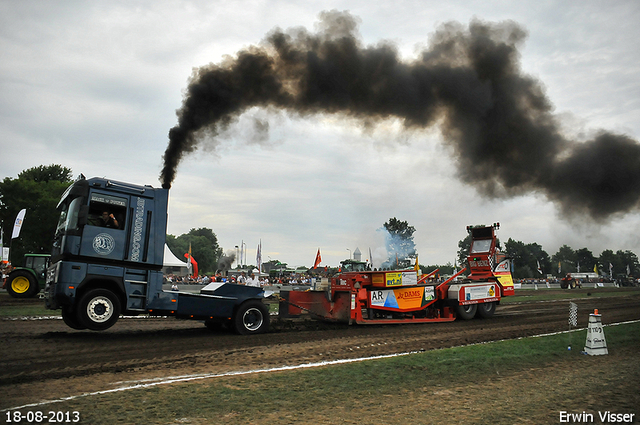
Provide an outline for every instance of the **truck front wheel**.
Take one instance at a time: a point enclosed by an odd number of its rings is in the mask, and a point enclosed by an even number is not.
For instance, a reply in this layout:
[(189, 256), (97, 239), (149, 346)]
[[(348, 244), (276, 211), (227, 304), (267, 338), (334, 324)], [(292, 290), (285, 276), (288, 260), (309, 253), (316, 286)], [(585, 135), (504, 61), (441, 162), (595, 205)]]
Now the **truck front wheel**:
[(115, 324), (119, 317), (121, 308), (119, 298), (112, 292), (105, 289), (93, 289), (82, 296), (78, 305), (78, 323), (90, 330), (106, 330)]
[(6, 288), (8, 293), (15, 298), (29, 298), (35, 296), (39, 290), (39, 286), (34, 276), (30, 273), (26, 271), (15, 271), (8, 276)]
[(465, 320), (469, 320), (473, 318), (475, 315), (477, 311), (477, 304), (470, 304), (466, 305), (458, 305), (456, 309), (458, 317)]
[(233, 319), (233, 324), (235, 332), (241, 335), (245, 335), (263, 333), (267, 331), (269, 326), (269, 312), (267, 307), (261, 301), (254, 300), (250, 301), (247, 301), (238, 308)]

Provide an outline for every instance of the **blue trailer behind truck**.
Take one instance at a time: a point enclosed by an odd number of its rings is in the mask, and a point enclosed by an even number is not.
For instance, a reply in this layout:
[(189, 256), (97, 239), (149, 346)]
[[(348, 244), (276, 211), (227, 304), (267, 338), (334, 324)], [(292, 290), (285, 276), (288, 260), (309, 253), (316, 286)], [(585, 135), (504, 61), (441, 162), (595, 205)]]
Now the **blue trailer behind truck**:
[(50, 266), (47, 271), (45, 294), (45, 302), (48, 309), (61, 309), (64, 322), (73, 329), (105, 330), (115, 324), (121, 314), (130, 315), (147, 314), (201, 320), (210, 328), (224, 322), (241, 335), (266, 332), (269, 325), (268, 307), (262, 302), (264, 295), (263, 289), (228, 283), (216, 283), (205, 288), (198, 294), (163, 290), (162, 270), (167, 221), (168, 189), (141, 186), (100, 178), (87, 179), (81, 175), (64, 193), (58, 205), (60, 217), (55, 234)]

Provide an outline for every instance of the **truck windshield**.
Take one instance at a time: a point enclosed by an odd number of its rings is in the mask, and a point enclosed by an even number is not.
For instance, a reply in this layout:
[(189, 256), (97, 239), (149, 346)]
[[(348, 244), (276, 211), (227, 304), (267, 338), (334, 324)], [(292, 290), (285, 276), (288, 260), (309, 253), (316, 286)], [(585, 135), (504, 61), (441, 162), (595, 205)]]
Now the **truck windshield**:
[(56, 235), (61, 234), (65, 234), (69, 232), (69, 231), (78, 230), (78, 215), (80, 207), (83, 203), (83, 197), (73, 199), (70, 203), (63, 203), (60, 205), (61, 211), (59, 220), (58, 225), (56, 231)]

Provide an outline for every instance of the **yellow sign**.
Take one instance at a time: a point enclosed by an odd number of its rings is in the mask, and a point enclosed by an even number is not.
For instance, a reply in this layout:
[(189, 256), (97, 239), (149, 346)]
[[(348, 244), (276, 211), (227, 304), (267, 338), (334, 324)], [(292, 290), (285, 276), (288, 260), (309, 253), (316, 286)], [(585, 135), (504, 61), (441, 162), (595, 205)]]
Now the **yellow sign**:
[(505, 272), (507, 273), (494, 273), (498, 279), (499, 283), (504, 287), (512, 287), (514, 286), (511, 273), (509, 272)]
[(400, 286), (402, 285), (402, 273), (400, 272), (388, 272), (390, 273), (386, 273), (386, 285), (387, 287)]

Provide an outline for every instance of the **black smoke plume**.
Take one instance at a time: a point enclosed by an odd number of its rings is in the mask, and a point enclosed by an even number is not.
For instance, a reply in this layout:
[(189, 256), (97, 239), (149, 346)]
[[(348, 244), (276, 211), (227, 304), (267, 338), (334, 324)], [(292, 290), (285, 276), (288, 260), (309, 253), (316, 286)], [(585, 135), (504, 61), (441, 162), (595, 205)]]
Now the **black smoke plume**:
[(433, 35), (427, 48), (413, 61), (402, 61), (394, 44), (382, 42), (374, 46), (364, 46), (359, 38), (357, 19), (345, 12), (322, 12), (318, 31), (314, 33), (301, 29), (272, 31), (260, 45), (247, 48), (220, 64), (203, 67), (194, 71), (178, 116), (178, 124), (170, 130), (161, 178), (163, 187), (170, 187), (181, 159), (205, 140), (217, 144), (215, 136), (251, 107), (276, 108), (297, 116), (316, 114), (337, 114), (356, 119), (369, 129), (387, 118), (400, 118), (406, 130), (418, 130), (438, 125), (456, 160), (459, 177), (484, 195), (493, 197), (514, 196), (534, 192), (543, 194), (568, 215), (585, 214), (598, 221), (640, 207), (640, 144), (626, 136), (602, 132), (592, 140), (577, 142), (564, 136), (540, 82), (524, 74), (520, 68), (518, 47), (526, 37), (526, 31), (514, 22), (488, 23), (475, 20), (466, 27), (456, 23), (445, 24)]

